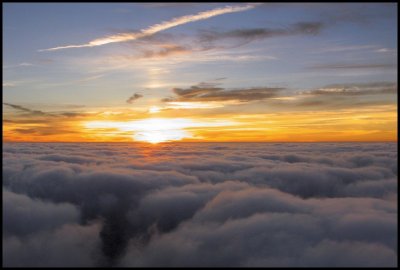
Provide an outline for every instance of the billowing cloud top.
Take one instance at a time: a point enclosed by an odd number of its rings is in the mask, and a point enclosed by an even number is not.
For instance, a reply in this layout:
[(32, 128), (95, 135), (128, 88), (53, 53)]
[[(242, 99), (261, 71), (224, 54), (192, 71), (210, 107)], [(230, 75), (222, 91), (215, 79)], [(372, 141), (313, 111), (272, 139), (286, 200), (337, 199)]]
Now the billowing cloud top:
[(222, 143), (173, 143), (155, 146), (140, 144), (105, 144), (53, 143), (49, 144), (7, 143), (3, 146), (3, 266), (89, 266), (164, 266), (175, 267), (198, 266), (214, 266), (359, 267), (397, 266), (397, 152), (395, 143), (338, 143), (282, 144), (244, 143), (240, 144)]

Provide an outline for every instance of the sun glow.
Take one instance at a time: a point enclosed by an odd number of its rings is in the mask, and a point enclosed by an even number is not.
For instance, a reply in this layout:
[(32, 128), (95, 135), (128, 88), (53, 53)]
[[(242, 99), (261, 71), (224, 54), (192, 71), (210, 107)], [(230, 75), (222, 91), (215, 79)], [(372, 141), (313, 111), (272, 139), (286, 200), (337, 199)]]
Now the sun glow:
[(227, 126), (235, 124), (231, 121), (196, 121), (191, 119), (179, 118), (150, 118), (134, 121), (121, 122), (105, 121), (93, 121), (87, 122), (83, 125), (88, 129), (96, 129), (100, 131), (107, 130), (110, 132), (114, 131), (117, 136), (120, 133), (127, 134), (133, 132), (132, 138), (136, 141), (142, 141), (152, 143), (156, 143), (181, 140), (185, 138), (201, 138), (198, 136), (194, 136), (191, 131), (187, 130), (191, 128), (206, 127), (212, 127)]
[(150, 131), (136, 132), (133, 137), (136, 141), (143, 141), (155, 144), (162, 142), (173, 141), (181, 140), (184, 138), (192, 137), (192, 135), (188, 132), (184, 130), (154, 130)]
[(159, 113), (161, 109), (159, 107), (155, 106), (151, 106), (149, 109), (149, 113)]

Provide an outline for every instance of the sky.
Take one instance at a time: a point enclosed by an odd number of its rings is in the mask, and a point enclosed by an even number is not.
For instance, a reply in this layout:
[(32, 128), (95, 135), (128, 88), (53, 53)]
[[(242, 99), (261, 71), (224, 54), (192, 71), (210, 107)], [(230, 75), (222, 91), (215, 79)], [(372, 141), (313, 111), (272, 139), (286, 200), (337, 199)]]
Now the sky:
[(70, 142), (122, 142), (141, 141), (155, 143), (167, 141), (276, 141), (397, 141), (397, 3), (115, 3), (4, 3), (3, 8), (3, 141), (45, 142), (61, 141)]

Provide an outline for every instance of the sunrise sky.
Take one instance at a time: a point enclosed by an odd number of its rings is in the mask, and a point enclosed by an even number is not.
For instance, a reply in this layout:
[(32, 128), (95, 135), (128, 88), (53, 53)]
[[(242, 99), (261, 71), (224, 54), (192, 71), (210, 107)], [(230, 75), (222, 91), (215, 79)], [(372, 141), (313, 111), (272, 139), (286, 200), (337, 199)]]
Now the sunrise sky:
[(76, 142), (89, 141), (125, 142), (140, 141), (155, 143), (167, 141), (370, 141), (397, 141), (397, 3), (286, 3), (182, 3), (103, 3), (89, 4), (5, 3), (3, 8), (3, 141), (51, 142), (55, 141)]

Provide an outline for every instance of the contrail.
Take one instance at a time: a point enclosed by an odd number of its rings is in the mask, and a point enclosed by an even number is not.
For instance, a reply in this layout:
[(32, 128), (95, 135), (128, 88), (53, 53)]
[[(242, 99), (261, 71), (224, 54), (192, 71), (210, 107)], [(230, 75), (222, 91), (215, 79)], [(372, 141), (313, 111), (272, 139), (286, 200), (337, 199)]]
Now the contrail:
[(73, 48), (92, 47), (105, 45), (110, 43), (123, 42), (133, 40), (154, 34), (161, 31), (191, 22), (203, 20), (216, 16), (229, 13), (239, 12), (247, 10), (252, 9), (260, 3), (256, 3), (254, 4), (249, 4), (242, 6), (228, 6), (198, 13), (193, 15), (188, 15), (180, 17), (174, 18), (172, 20), (153, 25), (136, 33), (123, 33), (112, 35), (97, 39), (91, 41), (85, 44), (77, 45), (70, 45), (38, 50), (41, 51), (52, 51), (56, 50)]

